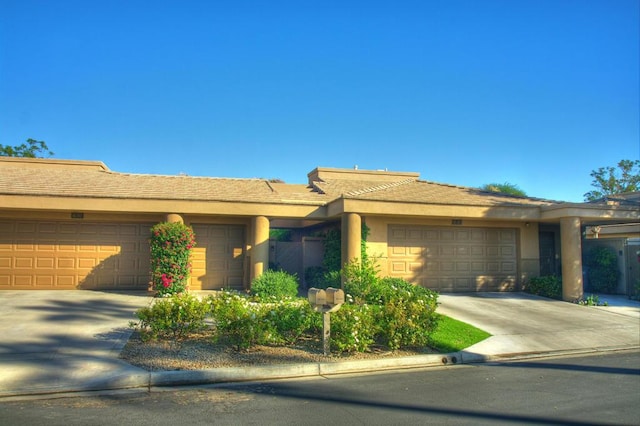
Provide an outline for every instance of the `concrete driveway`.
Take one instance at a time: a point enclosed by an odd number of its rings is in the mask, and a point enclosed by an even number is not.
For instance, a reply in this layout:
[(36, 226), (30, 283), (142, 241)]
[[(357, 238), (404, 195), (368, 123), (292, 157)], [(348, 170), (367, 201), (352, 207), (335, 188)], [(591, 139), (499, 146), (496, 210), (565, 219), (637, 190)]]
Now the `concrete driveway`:
[(79, 383), (86, 384), (88, 388), (101, 388), (100, 379), (106, 374), (127, 375), (137, 370), (117, 358), (130, 334), (128, 323), (135, 319), (134, 312), (141, 307), (149, 304), (151, 299), (147, 293), (121, 293), (90, 291), (0, 291), (0, 319), (0, 362), (2, 369), (0, 376), (0, 396), (14, 393), (21, 389), (26, 393), (36, 393), (40, 390), (63, 389), (72, 389)]
[(600, 295), (600, 302), (608, 302), (610, 306), (585, 306), (533, 296), (525, 293), (475, 293), (471, 294), (440, 294), (438, 312), (468, 323), (491, 333), (492, 337), (468, 348), (465, 352), (487, 356), (511, 356), (518, 354), (582, 350), (596, 350), (634, 348), (640, 347), (640, 302), (630, 300), (622, 296), (610, 296)]

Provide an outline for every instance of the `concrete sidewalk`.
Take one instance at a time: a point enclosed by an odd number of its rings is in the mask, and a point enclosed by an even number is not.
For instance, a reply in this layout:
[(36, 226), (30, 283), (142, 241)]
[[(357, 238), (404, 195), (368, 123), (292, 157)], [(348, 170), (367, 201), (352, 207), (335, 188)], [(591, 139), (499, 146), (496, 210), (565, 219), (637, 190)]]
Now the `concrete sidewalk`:
[(146, 293), (134, 294), (85, 291), (2, 291), (0, 295), (3, 301), (0, 305), (0, 335), (4, 336), (0, 344), (0, 398), (49, 396), (62, 393), (224, 382), (229, 381), (256, 380), (375, 371), (390, 369), (427, 367), (457, 362), (462, 363), (566, 353), (581, 353), (640, 348), (640, 303), (620, 297), (600, 296), (600, 300), (609, 302), (610, 307), (586, 307), (519, 293), (441, 294), (439, 312), (469, 323), (490, 332), (493, 336), (459, 353), (415, 356), (380, 360), (297, 364), (187, 371), (148, 372), (119, 360), (118, 355), (130, 335), (128, 326), (135, 310), (150, 303), (151, 299)]

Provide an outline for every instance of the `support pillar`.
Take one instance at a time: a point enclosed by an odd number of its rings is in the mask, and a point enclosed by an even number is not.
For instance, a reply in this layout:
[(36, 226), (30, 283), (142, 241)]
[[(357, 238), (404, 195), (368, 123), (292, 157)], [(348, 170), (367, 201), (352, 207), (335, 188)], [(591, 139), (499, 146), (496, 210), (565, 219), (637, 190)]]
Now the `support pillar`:
[(582, 252), (581, 245), (581, 223), (579, 217), (567, 217), (560, 220), (562, 264), (562, 294), (563, 300), (572, 302), (583, 298)]
[(165, 215), (165, 221), (171, 223), (184, 223), (184, 218), (179, 214), (174, 213), (170, 213)]
[(355, 213), (347, 213), (342, 216), (342, 229), (341, 233), (342, 245), (342, 265), (353, 261), (360, 262), (361, 258), (361, 216)]
[(270, 224), (268, 218), (263, 216), (253, 217), (252, 225), (253, 231), (251, 254), (251, 281), (260, 276), (265, 271), (268, 269), (269, 255), (269, 234)]

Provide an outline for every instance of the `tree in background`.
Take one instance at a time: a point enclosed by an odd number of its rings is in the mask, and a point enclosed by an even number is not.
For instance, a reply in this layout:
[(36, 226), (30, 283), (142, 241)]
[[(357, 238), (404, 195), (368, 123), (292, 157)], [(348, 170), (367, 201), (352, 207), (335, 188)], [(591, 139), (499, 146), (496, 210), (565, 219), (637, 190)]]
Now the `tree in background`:
[(517, 186), (517, 185), (506, 182), (501, 184), (499, 183), (492, 183), (486, 184), (480, 187), (480, 189), (486, 191), (506, 194), (525, 197), (527, 196), (526, 192)]
[(585, 201), (593, 201), (604, 197), (610, 195), (620, 194), (628, 192), (632, 192), (640, 190), (640, 160), (619, 160), (617, 167), (601, 167), (591, 172), (591, 177), (593, 177), (592, 186), (597, 188), (584, 194)]
[(51, 156), (55, 154), (50, 150), (45, 142), (29, 138), (25, 143), (16, 146), (0, 145), (0, 156), (17, 157), (42, 158), (45, 156)]

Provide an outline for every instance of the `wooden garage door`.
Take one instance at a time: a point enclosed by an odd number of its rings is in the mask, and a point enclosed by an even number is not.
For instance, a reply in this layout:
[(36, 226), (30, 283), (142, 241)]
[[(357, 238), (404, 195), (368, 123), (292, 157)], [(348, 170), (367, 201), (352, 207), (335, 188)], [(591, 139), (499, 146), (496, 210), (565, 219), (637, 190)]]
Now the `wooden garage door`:
[(434, 290), (445, 292), (506, 291), (515, 289), (517, 269), (516, 229), (409, 226), (389, 225), (389, 233), (388, 252), (389, 272), (391, 276), (400, 277)]
[(130, 224), (36, 221), (2, 220), (0, 224), (0, 289), (147, 289), (150, 278), (149, 269), (149, 230), (152, 224)]
[(211, 290), (227, 288), (242, 289), (244, 281), (244, 263), (245, 229), (244, 225), (226, 225), (192, 224), (196, 239), (196, 246), (193, 251), (192, 264), (192, 276), (190, 285), (191, 289)]

